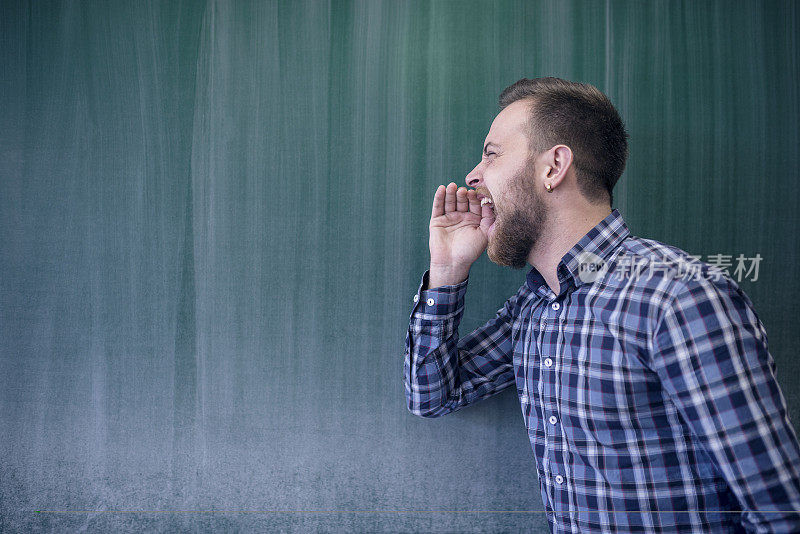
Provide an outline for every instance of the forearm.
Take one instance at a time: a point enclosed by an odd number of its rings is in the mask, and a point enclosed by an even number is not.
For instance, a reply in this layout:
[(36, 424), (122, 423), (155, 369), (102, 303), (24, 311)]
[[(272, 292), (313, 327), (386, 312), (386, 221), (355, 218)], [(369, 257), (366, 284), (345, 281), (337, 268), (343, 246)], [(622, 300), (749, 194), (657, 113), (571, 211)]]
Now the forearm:
[[(434, 286), (430, 281), (430, 276), (423, 276), (409, 323), (405, 346), (404, 367), (405, 388), (409, 411), (423, 417), (434, 417), (444, 415), (457, 408), (456, 381), (458, 374), (458, 326), (463, 310), (463, 297), (466, 290), (466, 280), (448, 287)], [(427, 289), (431, 285), (436, 289)]]
[(406, 339), (405, 362), (405, 387), (409, 410), (416, 415), (434, 417), (446, 414), (493, 395), (515, 383), (512, 359), (511, 325), (517, 312), (519, 293), (507, 301), (492, 319), (462, 338), (458, 334), (458, 326), (463, 312), (467, 281), (454, 285), (441, 286), (425, 291), (427, 281), (424, 275), (410, 320)]

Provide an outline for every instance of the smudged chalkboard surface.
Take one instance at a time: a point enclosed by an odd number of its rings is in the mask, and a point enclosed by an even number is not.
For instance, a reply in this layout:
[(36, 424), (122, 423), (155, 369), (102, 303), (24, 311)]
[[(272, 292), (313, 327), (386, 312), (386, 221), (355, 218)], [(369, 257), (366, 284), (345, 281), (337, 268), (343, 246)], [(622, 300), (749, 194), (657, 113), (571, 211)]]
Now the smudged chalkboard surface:
[[(427, 261), (427, 224), (436, 185), (462, 179), (477, 161), (501, 90), (519, 78), (552, 75), (595, 84), (615, 101), (631, 134), (631, 157), (614, 199), (634, 234), (662, 240), (696, 254), (763, 255), (759, 281), (742, 281), (770, 335), (770, 346), (795, 425), (800, 404), (797, 357), (799, 205), (798, 178), (798, 5), (793, 2), (603, 2), (551, 1), (58, 2), (3, 1), (0, 15), (0, 531), (152, 530), (517, 532), (547, 530), (532, 453), (512, 391), (437, 421), (416, 419), (406, 411), (402, 380), (402, 348), (411, 300)], [(499, 269), (483, 257), (472, 270), (462, 333), (489, 319), (522, 282), (524, 272)]]

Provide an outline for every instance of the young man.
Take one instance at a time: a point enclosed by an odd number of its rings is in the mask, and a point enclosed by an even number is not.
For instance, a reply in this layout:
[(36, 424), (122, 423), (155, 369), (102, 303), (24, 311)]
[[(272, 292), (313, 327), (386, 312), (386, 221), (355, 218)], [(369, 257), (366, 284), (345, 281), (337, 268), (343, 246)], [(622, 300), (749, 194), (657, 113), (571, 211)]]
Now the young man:
[[(439, 417), (515, 385), (537, 465), (542, 498), (553, 532), (800, 532), (800, 451), (778, 384), (764, 329), (749, 299), (729, 276), (671, 246), (631, 235), (619, 211), (611, 208), (613, 187), (624, 171), (628, 138), (620, 117), (606, 96), (594, 87), (553, 78), (517, 81), (500, 95), (500, 110), (488, 133), (480, 163), (465, 177), (470, 190), (452, 183), (435, 191), (430, 227), (430, 266), (414, 299), (405, 352), (405, 385), (409, 411), (423, 417)], [(458, 332), (470, 266), (486, 250), (494, 263), (515, 268), (532, 265), (525, 283), (485, 325), (459, 340)]]

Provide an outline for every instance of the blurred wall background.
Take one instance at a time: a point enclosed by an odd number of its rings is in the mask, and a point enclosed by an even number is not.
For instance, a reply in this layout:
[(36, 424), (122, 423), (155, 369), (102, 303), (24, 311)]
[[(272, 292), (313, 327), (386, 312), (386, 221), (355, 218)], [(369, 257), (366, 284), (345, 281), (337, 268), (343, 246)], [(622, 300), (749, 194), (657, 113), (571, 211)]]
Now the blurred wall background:
[[(462, 179), (477, 162), (502, 89), (520, 78), (553, 75), (595, 84), (615, 102), (631, 134), (631, 156), (614, 200), (635, 235), (666, 241), (699, 256), (730, 255), (762, 256), (758, 276), (738, 277), (764, 322), (793, 422), (800, 423), (800, 362), (797, 358), (800, 227), (798, 71), (800, 6), (795, 2), (667, 1), (225, 1), (59, 2), (3, 0), (0, 14), (0, 530), (237, 529), (271, 531), (546, 531), (545, 514), (501, 512), (541, 510), (536, 470), (514, 390), (438, 420), (419, 420), (406, 411), (402, 382), (402, 349), (412, 297), (427, 263), (427, 224), (436, 185)], [(486, 321), (522, 283), (525, 272), (500, 269), (483, 257), (472, 271), (462, 334)]]

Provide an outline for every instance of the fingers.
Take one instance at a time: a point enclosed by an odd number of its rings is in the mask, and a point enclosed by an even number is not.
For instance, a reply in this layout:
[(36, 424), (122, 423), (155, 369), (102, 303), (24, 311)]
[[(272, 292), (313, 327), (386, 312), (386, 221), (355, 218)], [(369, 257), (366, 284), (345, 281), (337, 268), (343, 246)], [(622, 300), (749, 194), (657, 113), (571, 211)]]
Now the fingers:
[(464, 187), (458, 187), (456, 196), (457, 210), (460, 212), (467, 212), (469, 208), (467, 189)]
[(469, 211), (475, 214), (480, 216), (482, 212), (481, 211), (481, 207), (480, 202), (477, 197), (477, 192), (474, 190), (468, 190), (467, 195), (469, 206)]
[(458, 187), (453, 181), (446, 186), (440, 185), (435, 192), (432, 209), (432, 218), (444, 215), (444, 214), (457, 211), (462, 212), (471, 212), (477, 215), (481, 215), (481, 208), (480, 203), (477, 198), (477, 193), (473, 190), (469, 190), (465, 187)]
[(437, 189), (434, 196), (432, 211), (432, 218), (444, 215), (445, 211), (445, 193), (446, 189), (444, 185), (440, 185)]
[(445, 213), (453, 212), (456, 211), (457, 206), (456, 201), (456, 194), (457, 188), (456, 183), (452, 182), (446, 187), (445, 206)]

